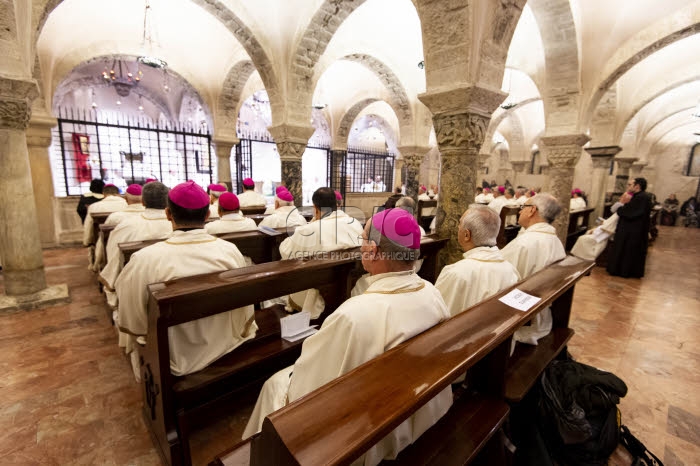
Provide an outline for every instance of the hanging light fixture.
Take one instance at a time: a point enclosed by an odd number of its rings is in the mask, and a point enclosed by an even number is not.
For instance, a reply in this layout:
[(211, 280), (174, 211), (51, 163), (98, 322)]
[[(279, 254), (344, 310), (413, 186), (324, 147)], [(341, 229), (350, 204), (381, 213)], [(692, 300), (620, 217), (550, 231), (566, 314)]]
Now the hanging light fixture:
[(144, 25), (143, 32), (142, 47), (146, 50), (144, 54), (138, 57), (138, 61), (143, 64), (158, 69), (164, 69), (168, 66), (166, 62), (155, 55), (153, 51), (154, 47), (153, 45), (154, 39), (152, 11), (149, 0), (145, 0)]
[(122, 97), (127, 97), (130, 93), (132, 88), (139, 84), (142, 78), (142, 74), (137, 65), (134, 73), (129, 69), (129, 65), (121, 59), (114, 59), (110, 69), (108, 69), (106, 65), (101, 75), (106, 84), (113, 86), (117, 94)]

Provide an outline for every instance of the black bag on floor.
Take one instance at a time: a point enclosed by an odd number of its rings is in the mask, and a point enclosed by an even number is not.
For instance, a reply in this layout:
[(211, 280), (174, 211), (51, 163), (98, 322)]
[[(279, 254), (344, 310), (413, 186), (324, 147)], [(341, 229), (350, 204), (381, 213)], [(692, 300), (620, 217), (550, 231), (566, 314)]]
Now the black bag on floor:
[(645, 445), (632, 434), (626, 426), (622, 425), (620, 428), (620, 443), (626, 448), (633, 458), (632, 466), (663, 466), (663, 464), (659, 458), (648, 450)]

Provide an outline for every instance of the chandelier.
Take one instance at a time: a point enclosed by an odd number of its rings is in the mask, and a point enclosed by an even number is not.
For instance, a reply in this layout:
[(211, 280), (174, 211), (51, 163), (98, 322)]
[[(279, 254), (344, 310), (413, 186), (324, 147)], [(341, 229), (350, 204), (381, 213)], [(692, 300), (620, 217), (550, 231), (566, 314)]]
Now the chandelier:
[(142, 74), (137, 65), (134, 73), (129, 69), (129, 65), (121, 59), (115, 59), (112, 64), (111, 68), (108, 70), (106, 66), (102, 74), (103, 80), (109, 85), (113, 86), (117, 94), (122, 97), (127, 97), (133, 88), (141, 82)]
[(156, 32), (154, 26), (153, 13), (150, 5), (149, 0), (145, 0), (145, 6), (143, 28), (142, 46), (144, 50), (144, 54), (138, 57), (138, 61), (143, 64), (158, 69), (165, 69), (168, 63), (154, 55), (154, 42), (156, 42)]

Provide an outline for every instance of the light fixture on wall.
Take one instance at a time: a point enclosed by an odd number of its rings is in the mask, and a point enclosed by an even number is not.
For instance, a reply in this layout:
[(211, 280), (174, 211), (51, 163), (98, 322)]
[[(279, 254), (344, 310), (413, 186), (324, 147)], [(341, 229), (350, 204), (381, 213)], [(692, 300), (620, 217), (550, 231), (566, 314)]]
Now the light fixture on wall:
[(149, 0), (145, 0), (145, 7), (142, 46), (146, 52), (137, 58), (138, 61), (143, 64), (158, 69), (165, 69), (167, 66), (167, 62), (156, 56), (153, 52), (154, 48), (153, 44), (154, 40), (154, 30), (152, 12)]
[(423, 70), (425, 68), (425, 64), (424, 60), (422, 60), (417, 64), (419, 65), (417, 65), (419, 69)]
[(518, 103), (512, 101), (511, 98), (512, 71), (506, 67), (506, 73), (508, 73), (508, 88), (506, 92), (508, 93), (508, 97), (506, 99), (500, 107), (505, 110), (508, 110), (518, 105)]

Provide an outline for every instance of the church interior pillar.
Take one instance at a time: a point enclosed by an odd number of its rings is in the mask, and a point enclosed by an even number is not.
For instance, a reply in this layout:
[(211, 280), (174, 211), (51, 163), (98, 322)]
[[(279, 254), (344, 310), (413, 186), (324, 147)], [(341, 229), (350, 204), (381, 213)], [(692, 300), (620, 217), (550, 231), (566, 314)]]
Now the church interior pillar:
[(27, 147), (29, 156), (30, 168), (37, 213), (41, 245), (46, 248), (56, 245), (56, 236), (54, 216), (54, 192), (49, 151), (52, 139), (51, 131), (57, 124), (57, 120), (51, 116), (33, 114), (26, 132)]
[(546, 191), (553, 195), (561, 203), (562, 211), (553, 223), (559, 237), (565, 245), (569, 218), (569, 208), (573, 183), (575, 167), (581, 155), (582, 146), (588, 142), (590, 138), (584, 134), (575, 134), (558, 136), (543, 137), (541, 147), (548, 161), (549, 169), (547, 187)]
[(513, 186), (517, 187), (521, 178), (530, 162), (528, 161), (511, 161), (511, 166), (512, 164), (514, 175), (513, 173), (513, 178), (512, 182)]
[(616, 175), (615, 182), (614, 195), (620, 195), (626, 191), (628, 180), (629, 180), (630, 170), (633, 164), (639, 160), (638, 158), (627, 158), (622, 157), (614, 159), (617, 162), (618, 168)]
[(281, 125), (273, 127), (269, 127), (268, 130), (274, 139), (281, 161), (281, 179), (282, 183), (289, 191), (292, 195), (296, 206), (301, 206), (303, 201), (302, 194), (302, 157), (304, 153), (309, 139), (315, 130), (313, 127), (309, 127), (288, 125)]
[(588, 197), (588, 207), (594, 207), (594, 214), (590, 217), (593, 219), (603, 216), (608, 177), (611, 163), (615, 155), (623, 149), (618, 146), (608, 146), (606, 147), (592, 147), (584, 149), (590, 154), (593, 166), (592, 181), (592, 187)]
[(32, 183), (26, 132), (30, 119), (32, 102), (38, 93), (36, 82), (0, 78), (0, 249), (2, 256), (5, 295), (0, 295), (0, 310), (35, 307), (67, 300), (68, 295), (66, 286), (47, 288), (43, 260), (36, 206)]
[(229, 191), (233, 192), (232, 188), (231, 165), (231, 154), (232, 148), (240, 141), (236, 140), (214, 140), (215, 147), (216, 149), (217, 163), (218, 182), (226, 185)]

